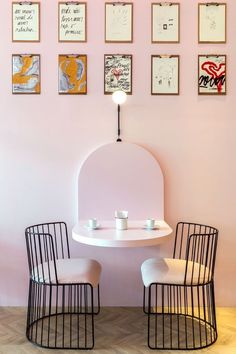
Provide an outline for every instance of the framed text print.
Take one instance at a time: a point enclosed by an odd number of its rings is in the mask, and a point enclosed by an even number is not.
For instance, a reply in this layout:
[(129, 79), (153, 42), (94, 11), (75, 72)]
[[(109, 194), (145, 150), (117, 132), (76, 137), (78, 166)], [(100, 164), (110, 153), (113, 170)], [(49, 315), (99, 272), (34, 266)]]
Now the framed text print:
[(201, 94), (216, 95), (222, 95), (226, 94), (226, 55), (199, 55), (198, 60), (199, 60), (198, 67), (198, 92), (201, 96)]
[(178, 43), (180, 39), (180, 3), (168, 3), (162, 2), (164, 3), (152, 3), (152, 43)]
[(58, 7), (59, 5), (58, 12), (58, 20), (59, 42), (86, 42), (87, 11), (87, 4), (82, 2), (59, 2)]
[(27, 55), (14, 54), (12, 57), (12, 93), (17, 94), (40, 94), (40, 55), (37, 54)]
[(151, 95), (179, 95), (179, 55), (166, 56), (168, 55), (163, 56), (159, 55), (152, 55), (151, 61), (152, 59), (151, 82)]
[(12, 2), (12, 41), (15, 42), (19, 41), (20, 42), (40, 42), (40, 4), (37, 2)]
[(226, 43), (226, 3), (199, 3), (198, 6), (198, 39), (199, 43)]
[(110, 55), (104, 55), (104, 94), (111, 94), (117, 90), (123, 90), (128, 94), (132, 94), (132, 55)]
[(105, 42), (133, 42), (133, 3), (116, 2), (114, 3), (105, 3)]
[(59, 94), (87, 94), (87, 55), (75, 55), (73, 54), (69, 55), (63, 54), (59, 56), (59, 64), (58, 62), (59, 70)]

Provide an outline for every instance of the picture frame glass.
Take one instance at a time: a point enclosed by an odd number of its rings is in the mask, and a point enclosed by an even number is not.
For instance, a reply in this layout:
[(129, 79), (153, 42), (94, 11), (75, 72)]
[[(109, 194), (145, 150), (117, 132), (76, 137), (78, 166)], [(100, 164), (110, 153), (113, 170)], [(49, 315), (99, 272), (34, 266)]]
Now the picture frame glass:
[(199, 4), (199, 43), (226, 43), (226, 4), (209, 3), (207, 4)]
[(12, 57), (12, 93), (17, 94), (39, 94), (41, 89), (40, 78), (40, 55), (26, 55), (14, 54)]
[(173, 95), (179, 95), (179, 56), (161, 57), (163, 56), (152, 56), (152, 94)]
[(199, 55), (198, 74), (198, 94), (216, 94), (220, 95), (222, 94), (226, 94), (226, 55)]
[(87, 4), (79, 2), (59, 2), (58, 7), (58, 19), (59, 41), (62, 42), (86, 42), (86, 25), (87, 17), (86, 19), (87, 10), (86, 8)]
[(133, 3), (105, 3), (105, 42), (132, 42), (133, 38)]
[(117, 90), (122, 90), (128, 94), (132, 93), (132, 55), (105, 55), (104, 60), (104, 94), (111, 94)]
[(19, 41), (22, 42), (36, 42), (40, 41), (40, 3), (26, 2), (12, 2), (12, 41), (15, 42)]
[(169, 43), (167, 42), (175, 43), (179, 42), (179, 11), (180, 5), (171, 3), (153, 3), (152, 6), (152, 42), (164, 42)]
[(58, 57), (58, 71), (59, 79), (58, 88), (59, 94), (87, 94), (87, 55), (76, 55), (60, 54)]

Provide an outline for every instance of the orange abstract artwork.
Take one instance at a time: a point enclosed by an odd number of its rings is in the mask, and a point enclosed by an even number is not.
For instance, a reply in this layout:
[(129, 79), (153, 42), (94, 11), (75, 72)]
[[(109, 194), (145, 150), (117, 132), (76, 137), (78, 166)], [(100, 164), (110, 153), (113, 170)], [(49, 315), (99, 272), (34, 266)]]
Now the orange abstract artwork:
[(12, 93), (40, 94), (40, 55), (13, 55), (12, 60)]
[(87, 94), (87, 55), (59, 55), (59, 94)]

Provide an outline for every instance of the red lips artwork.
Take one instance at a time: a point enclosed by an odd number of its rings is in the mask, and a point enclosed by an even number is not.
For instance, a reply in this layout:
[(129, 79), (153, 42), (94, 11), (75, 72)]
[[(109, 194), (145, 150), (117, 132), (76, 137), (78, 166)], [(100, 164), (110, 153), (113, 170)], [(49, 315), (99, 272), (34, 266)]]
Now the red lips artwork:
[[(219, 60), (218, 57), (216, 61), (211, 61), (209, 60), (202, 62), (200, 67), (202, 72), (200, 77), (199, 78), (199, 88), (203, 88), (207, 89), (207, 93), (211, 93), (210, 91), (214, 92), (215, 93), (221, 94), (225, 93), (226, 68), (226, 65), (225, 60)], [(225, 59), (224, 57), (221, 58)]]

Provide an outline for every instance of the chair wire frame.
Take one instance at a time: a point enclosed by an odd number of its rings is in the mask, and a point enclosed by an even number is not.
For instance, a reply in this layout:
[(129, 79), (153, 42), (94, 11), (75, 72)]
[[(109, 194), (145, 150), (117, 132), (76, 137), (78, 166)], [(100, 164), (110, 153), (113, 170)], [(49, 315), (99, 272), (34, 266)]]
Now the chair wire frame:
[(218, 230), (210, 226), (195, 223), (183, 222), (178, 222), (176, 229), (173, 257), (175, 259), (182, 259), (186, 261), (184, 280), (183, 284), (151, 283), (148, 288), (144, 286), (143, 301), (143, 312), (148, 315), (148, 345), (150, 349), (174, 350), (191, 350), (204, 348), (214, 343), (217, 339), (217, 331), (215, 301), (214, 290), (214, 274), (218, 236)]
[(95, 340), (94, 329), (94, 315), (98, 314), (100, 310), (100, 298), (99, 285), (97, 286), (96, 307), (94, 304), (94, 287), (89, 283), (58, 283), (57, 264), (57, 260), (66, 259), (70, 259), (70, 253), (67, 228), (65, 222), (52, 222), (26, 227), (25, 234), (30, 277), (29, 282), (28, 307), (27, 314), (26, 337), (33, 343), (41, 347), (55, 349), (93, 349)]

